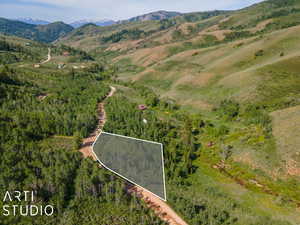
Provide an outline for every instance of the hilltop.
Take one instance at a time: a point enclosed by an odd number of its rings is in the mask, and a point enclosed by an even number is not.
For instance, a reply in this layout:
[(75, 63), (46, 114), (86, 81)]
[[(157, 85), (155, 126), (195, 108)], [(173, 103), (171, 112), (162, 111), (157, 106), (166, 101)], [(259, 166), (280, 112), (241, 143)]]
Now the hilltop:
[(178, 12), (160, 11), (156, 11), (158, 12), (153, 12), (146, 14), (131, 18), (125, 21), (128, 22), (145, 21), (154, 20), (158, 20), (169, 19), (173, 17), (175, 17), (180, 15), (182, 14)]
[(39, 25), (46, 25), (50, 23), (50, 22), (45, 20), (37, 19), (29, 18), (29, 17), (27, 18), (18, 18), (14, 19), (14, 20), (23, 22), (28, 24)]
[(90, 23), (94, 24), (98, 26), (109, 26), (115, 24), (116, 22), (112, 20), (77, 20), (79, 21), (75, 21), (69, 24), (75, 28), (78, 28)]

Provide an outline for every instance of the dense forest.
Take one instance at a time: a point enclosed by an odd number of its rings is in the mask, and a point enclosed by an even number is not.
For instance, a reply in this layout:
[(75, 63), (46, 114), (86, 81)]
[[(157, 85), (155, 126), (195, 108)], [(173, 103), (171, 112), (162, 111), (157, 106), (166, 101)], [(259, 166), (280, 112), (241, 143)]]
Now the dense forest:
[[(3, 64), (9, 64), (18, 62), (23, 61), (36, 61), (41, 59), (41, 54), (43, 51), (42, 52), (36, 51), (34, 52), (25, 47), (20, 45), (21, 44), (16, 44), (8, 42), (3, 38), (4, 39), (0, 39), (0, 65)], [(41, 48), (41, 46), (34, 46), (37, 48)]]
[(142, 37), (144, 37), (150, 34), (152, 32), (146, 32), (142, 30), (137, 29), (133, 29), (129, 30), (125, 29), (121, 31), (113, 34), (109, 36), (105, 37), (104, 37), (100, 40), (104, 43), (113, 42), (111, 43), (116, 43), (122, 40), (126, 40), (127, 39), (132, 40), (136, 40)]
[[(141, 201), (126, 193), (124, 189), (125, 182), (106, 171), (99, 169), (97, 165), (89, 159), (83, 159), (78, 150), (81, 138), (88, 135), (95, 127), (97, 122), (96, 115), (97, 102), (101, 101), (110, 89), (105, 83), (109, 78), (108, 73), (99, 67), (88, 68), (84, 71), (79, 72), (71, 71), (63, 73), (54, 71), (47, 73), (40, 74), (31, 70), (18, 70), (5, 66), (0, 69), (0, 115), (1, 119), (0, 134), (0, 153), (1, 157), (0, 170), (0, 191), (1, 195), (7, 191), (22, 190), (35, 191), (37, 195), (33, 204), (38, 205), (52, 204), (55, 208), (55, 216), (50, 217), (44, 216), (31, 217), (11, 216), (7, 217), (0, 215), (1, 224), (124, 224), (163, 224)], [(1, 201), (1, 208), (5, 203)], [(22, 205), (29, 204), (24, 201)]]

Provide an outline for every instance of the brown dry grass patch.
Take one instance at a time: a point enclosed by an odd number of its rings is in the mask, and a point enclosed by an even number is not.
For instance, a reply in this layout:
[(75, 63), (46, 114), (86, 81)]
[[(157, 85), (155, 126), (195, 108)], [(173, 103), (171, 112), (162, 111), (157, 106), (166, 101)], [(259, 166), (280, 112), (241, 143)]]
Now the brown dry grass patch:
[(297, 106), (285, 109), (276, 111), (271, 113), (273, 120), (273, 134), (276, 139), (277, 146), (278, 150), (282, 157), (286, 162), (286, 167), (288, 175), (295, 175), (300, 176), (300, 106)]
[(255, 32), (263, 30), (267, 25), (273, 22), (273, 19), (269, 19), (258, 23), (254, 28), (248, 30), (251, 31), (252, 33), (256, 33)]

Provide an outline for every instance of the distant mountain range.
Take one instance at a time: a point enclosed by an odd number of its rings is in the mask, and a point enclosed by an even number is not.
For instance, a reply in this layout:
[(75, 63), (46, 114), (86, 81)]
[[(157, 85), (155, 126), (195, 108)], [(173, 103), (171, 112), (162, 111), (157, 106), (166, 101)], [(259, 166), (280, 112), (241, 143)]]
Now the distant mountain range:
[[(115, 24), (116, 22), (112, 20), (95, 20), (88, 19), (84, 20), (80, 20), (76, 21), (68, 24), (75, 28), (81, 27), (81, 26), (92, 23), (98, 26), (109, 26)], [(51, 22), (43, 20), (30, 18), (18, 18), (12, 20), (23, 22), (28, 24), (37, 25), (47, 25), (51, 23)]]
[(46, 25), (51, 23), (51, 22), (43, 20), (38, 19), (26, 18), (18, 18), (14, 20), (30, 24), (37, 25)]
[(75, 28), (81, 27), (81, 26), (92, 23), (98, 26), (109, 26), (115, 24), (116, 24), (116, 22), (112, 20), (78, 20), (80, 21), (75, 21), (69, 24), (70, 25), (74, 27)]
[(182, 15), (182, 14), (178, 12), (160, 11), (156, 11), (158, 12), (153, 12), (135, 17), (133, 17), (127, 20), (118, 21), (110, 20), (81, 20), (70, 23), (70, 25), (74, 27), (75, 28), (77, 28), (87, 24), (94, 24), (98, 26), (109, 26), (114, 24), (118, 24), (126, 22), (148, 21), (151, 20), (159, 20), (168, 19), (177, 16)]
[(118, 21), (108, 20), (81, 20), (73, 22), (69, 24), (62, 22), (50, 22), (45, 20), (29, 18), (22, 18), (12, 19), (0, 18), (0, 33), (3, 33), (7, 35), (13, 35), (37, 41), (48, 43), (52, 42), (66, 35), (75, 29), (89, 25), (93, 24), (96, 26), (109, 26), (115, 24), (120, 24), (128, 22), (132, 22), (154, 20), (159, 20), (168, 19), (182, 14), (178, 12), (158, 11), (127, 19), (129, 20)]
[[(133, 17), (127, 20), (117, 21), (106, 19), (102, 20), (86, 19), (75, 21), (68, 24), (72, 26), (72, 27), (77, 28), (87, 24), (94, 24), (98, 26), (108, 26), (119, 23), (128, 22), (142, 21), (155, 20), (159, 20), (168, 19), (177, 16), (182, 15), (182, 14), (178, 12), (160, 11), (156, 11), (158, 12), (153, 12), (135, 17)], [(47, 25), (51, 23), (51, 22), (45, 20), (29, 18), (17, 18), (12, 20), (23, 22), (28, 24), (37, 25)]]

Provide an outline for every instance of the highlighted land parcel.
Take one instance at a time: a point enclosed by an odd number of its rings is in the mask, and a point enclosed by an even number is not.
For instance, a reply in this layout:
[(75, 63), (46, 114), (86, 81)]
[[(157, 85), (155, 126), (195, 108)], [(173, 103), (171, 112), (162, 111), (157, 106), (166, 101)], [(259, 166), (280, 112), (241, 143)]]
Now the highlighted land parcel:
[(93, 152), (102, 166), (132, 183), (141, 187), (151, 192), (166, 202), (165, 178), (164, 173), (163, 150), (163, 145), (160, 143), (149, 141), (113, 134), (102, 132), (97, 138), (93, 146)]

